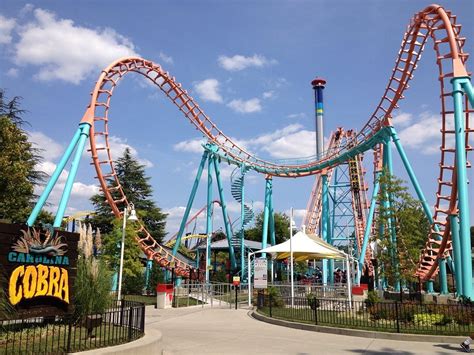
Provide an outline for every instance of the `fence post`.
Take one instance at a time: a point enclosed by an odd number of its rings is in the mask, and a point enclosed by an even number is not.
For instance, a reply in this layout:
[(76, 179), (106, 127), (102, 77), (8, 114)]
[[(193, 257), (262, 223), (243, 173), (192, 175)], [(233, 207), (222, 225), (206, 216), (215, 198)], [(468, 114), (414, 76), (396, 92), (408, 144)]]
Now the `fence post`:
[(270, 317), (272, 317), (272, 295), (270, 292), (269, 297), (269, 309)]
[(133, 308), (134, 307), (130, 306), (129, 314), (128, 327), (128, 341), (130, 342), (132, 339), (132, 322)]
[(70, 317), (68, 317), (69, 322), (68, 323), (67, 343), (66, 353), (70, 353), (71, 347), (71, 341), (72, 323), (72, 318)]
[(395, 302), (396, 317), (397, 333), (400, 333), (400, 330), (399, 315), (398, 302)]
[(145, 304), (142, 304), (141, 307), (141, 327), (140, 329), (142, 334), (144, 333), (145, 327), (145, 314), (146, 308)]
[(314, 305), (313, 304), (314, 311), (314, 315), (315, 323), (316, 325), (318, 324), (317, 311), (318, 306), (317, 308), (317, 306), (318, 302), (316, 298), (313, 299)]
[(120, 325), (123, 326), (124, 309), (124, 302), (125, 304), (123, 297), (120, 301), (120, 308), (121, 306), (120, 315)]

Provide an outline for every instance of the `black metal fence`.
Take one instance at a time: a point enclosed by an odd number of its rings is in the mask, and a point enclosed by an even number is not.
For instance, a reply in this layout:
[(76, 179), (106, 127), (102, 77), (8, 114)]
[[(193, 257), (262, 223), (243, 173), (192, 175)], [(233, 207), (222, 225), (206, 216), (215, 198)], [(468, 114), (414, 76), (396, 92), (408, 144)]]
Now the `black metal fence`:
[(291, 297), (287, 297), (259, 294), (257, 301), (258, 311), (270, 317), (305, 323), (328, 326), (389, 332), (423, 334), (456, 335), (467, 335), (474, 332), (474, 306), (458, 304), (422, 304), (418, 303), (382, 302), (372, 303), (364, 301), (352, 301), (333, 299), (321, 299), (301, 297), (295, 297), (292, 302)]
[(45, 317), (5, 320), (0, 321), (0, 354), (62, 354), (116, 345), (136, 340), (144, 335), (145, 319), (145, 304), (128, 301), (117, 302), (106, 311), (100, 314), (93, 314), (83, 317), (75, 317), (71, 315), (63, 316)]

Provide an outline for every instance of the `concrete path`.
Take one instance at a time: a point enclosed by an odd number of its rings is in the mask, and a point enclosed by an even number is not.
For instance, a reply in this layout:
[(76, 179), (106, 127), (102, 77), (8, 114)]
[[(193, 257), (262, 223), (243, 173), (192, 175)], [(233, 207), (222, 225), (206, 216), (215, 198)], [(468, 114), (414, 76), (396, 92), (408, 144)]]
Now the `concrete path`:
[(198, 306), (187, 308), (159, 310), (148, 307), (146, 311), (147, 316), (146, 323), (147, 329), (152, 328), (157, 329), (163, 334), (163, 354), (261, 354), (402, 354), (406, 355), (415, 354), (447, 354), (460, 353), (460, 348), (456, 345), (419, 342), (410, 342), (364, 338), (320, 333), (294, 329), (268, 324), (251, 318), (248, 314), (248, 310), (220, 309)]

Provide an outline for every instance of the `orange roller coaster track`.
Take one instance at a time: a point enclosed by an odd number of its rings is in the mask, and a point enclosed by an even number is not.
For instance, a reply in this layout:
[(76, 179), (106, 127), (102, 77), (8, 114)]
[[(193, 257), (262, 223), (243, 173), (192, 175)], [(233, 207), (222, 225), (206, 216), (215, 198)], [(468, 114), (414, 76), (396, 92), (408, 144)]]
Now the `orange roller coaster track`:
[[(451, 96), (449, 79), (469, 76), (464, 65), (469, 55), (463, 51), (465, 40), (460, 34), (461, 26), (454, 15), (437, 5), (430, 5), (412, 18), (403, 37), (396, 63), (382, 97), (375, 110), (361, 130), (355, 135), (345, 138), (335, 147), (326, 151), (320, 160), (313, 157), (304, 160), (272, 161), (263, 160), (246, 151), (216, 126), (181, 85), (159, 65), (138, 57), (132, 57), (119, 59), (103, 70), (95, 85), (89, 105), (80, 123), (90, 125), (90, 151), (100, 185), (113, 212), (118, 217), (122, 216), (121, 209), (129, 204), (115, 170), (109, 142), (109, 110), (113, 93), (120, 80), (130, 72), (141, 74), (157, 86), (194, 126), (217, 147), (220, 156), (236, 164), (242, 164), (260, 173), (280, 177), (297, 177), (311, 175), (345, 162), (363, 152), (373, 148), (393, 132), (390, 119), (399, 102), (408, 88), (428, 38), (432, 39), (439, 73), (442, 126), (440, 169), (432, 227), (419, 263), (418, 274), (425, 281), (436, 275), (438, 258), (451, 250), (449, 220), (448, 216), (457, 210), (457, 187), (455, 169), (455, 149), (449, 145), (454, 134), (451, 117), (454, 111), (449, 110), (447, 100)], [(188, 276), (190, 266), (176, 259), (157, 243), (144, 226), (140, 224), (137, 240), (146, 255), (166, 267), (173, 261), (177, 275)], [(473, 129), (469, 125), (471, 112), (467, 100), (464, 104), (466, 151), (472, 150), (468, 138)], [(28, 221), (29, 226), (35, 219), (34, 210)], [(100, 146), (96, 140), (100, 136), (105, 144)], [(107, 184), (107, 178), (114, 181), (113, 187)]]

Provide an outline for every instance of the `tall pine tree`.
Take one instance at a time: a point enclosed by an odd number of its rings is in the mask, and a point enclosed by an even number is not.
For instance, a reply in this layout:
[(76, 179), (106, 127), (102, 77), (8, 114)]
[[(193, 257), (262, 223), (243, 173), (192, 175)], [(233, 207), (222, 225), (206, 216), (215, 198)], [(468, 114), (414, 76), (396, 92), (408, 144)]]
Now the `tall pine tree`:
[[(28, 140), (27, 132), (23, 130), (22, 125), (26, 123), (22, 118), (24, 111), (20, 107), (20, 97), (15, 97), (9, 101), (5, 98), (4, 91), (0, 89), (0, 202), (0, 220), (11, 222), (24, 223), (30, 213), (35, 199), (34, 188), (42, 182), (47, 175), (35, 169), (41, 159), (37, 151)], [(48, 222), (51, 216), (47, 213), (41, 213), (40, 218), (48, 217)]]
[[(115, 169), (123, 190), (129, 202), (133, 203), (138, 216), (152, 236), (160, 243), (161, 243), (165, 235), (166, 216), (152, 199), (153, 190), (149, 182), (150, 178), (145, 175), (145, 166), (141, 164), (132, 156), (129, 148), (126, 148), (122, 156), (116, 162)], [(91, 222), (95, 227), (100, 229), (104, 233), (110, 233), (113, 229), (113, 225), (114, 217), (103, 193), (92, 196), (91, 200), (94, 206), (96, 213)], [(115, 186), (115, 180), (109, 179), (108, 183), (111, 187)], [(120, 198), (117, 194), (114, 198)]]

